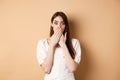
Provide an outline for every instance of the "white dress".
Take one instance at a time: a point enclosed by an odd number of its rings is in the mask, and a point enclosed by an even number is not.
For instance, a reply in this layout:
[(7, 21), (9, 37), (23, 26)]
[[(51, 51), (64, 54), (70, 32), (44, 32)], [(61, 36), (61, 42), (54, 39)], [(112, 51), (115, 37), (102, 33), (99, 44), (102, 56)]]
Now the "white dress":
[[(52, 68), (50, 74), (45, 74), (44, 80), (75, 80), (74, 75), (74, 73), (70, 72), (68, 68), (67, 67), (64, 56), (63, 53), (64, 55), (62, 48), (56, 48), (55, 51), (54, 58), (54, 62), (52, 63), (54, 63)], [(37, 59), (40, 65), (43, 63), (46, 56), (46, 55), (48, 48), (49, 45), (48, 44), (47, 39), (42, 39), (38, 41), (37, 50)], [(72, 43), (73, 47), (74, 48), (76, 53), (74, 61), (78, 63), (80, 63), (81, 57), (81, 51), (80, 42), (76, 39), (72, 39)]]

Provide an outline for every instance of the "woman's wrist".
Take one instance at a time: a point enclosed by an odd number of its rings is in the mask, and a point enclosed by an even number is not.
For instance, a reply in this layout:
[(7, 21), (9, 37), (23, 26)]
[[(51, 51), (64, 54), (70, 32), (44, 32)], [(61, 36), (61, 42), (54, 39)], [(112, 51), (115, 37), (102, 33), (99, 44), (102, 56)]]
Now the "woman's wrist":
[(52, 48), (55, 48), (55, 45), (53, 44), (48, 45)]
[(66, 46), (65, 42), (64, 44), (63, 42), (60, 46), (63, 48)]

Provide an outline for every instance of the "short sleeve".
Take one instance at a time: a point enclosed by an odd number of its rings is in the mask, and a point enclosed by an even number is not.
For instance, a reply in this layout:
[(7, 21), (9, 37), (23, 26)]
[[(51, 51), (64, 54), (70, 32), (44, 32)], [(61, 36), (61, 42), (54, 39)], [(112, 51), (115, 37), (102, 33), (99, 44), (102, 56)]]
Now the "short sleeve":
[(46, 52), (44, 42), (43, 40), (39, 40), (37, 46), (37, 59), (40, 65), (43, 63), (46, 56)]
[(79, 40), (75, 39), (74, 42), (74, 47), (73, 45), (75, 52), (75, 57), (74, 61), (77, 63), (80, 63), (81, 59), (81, 49)]

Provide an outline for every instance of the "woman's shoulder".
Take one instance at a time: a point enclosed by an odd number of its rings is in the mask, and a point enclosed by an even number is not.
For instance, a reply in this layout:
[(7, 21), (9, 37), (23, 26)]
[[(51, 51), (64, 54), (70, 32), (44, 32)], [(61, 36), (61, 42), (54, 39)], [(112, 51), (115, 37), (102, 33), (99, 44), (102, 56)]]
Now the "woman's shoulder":
[(79, 40), (75, 38), (72, 38), (72, 43), (80, 42), (79, 41)]
[(74, 47), (77, 43), (80, 43), (78, 39), (74, 38), (71, 39), (73, 40), (71, 40)]
[(38, 40), (38, 44), (45, 44), (47, 40), (46, 38), (43, 38)]

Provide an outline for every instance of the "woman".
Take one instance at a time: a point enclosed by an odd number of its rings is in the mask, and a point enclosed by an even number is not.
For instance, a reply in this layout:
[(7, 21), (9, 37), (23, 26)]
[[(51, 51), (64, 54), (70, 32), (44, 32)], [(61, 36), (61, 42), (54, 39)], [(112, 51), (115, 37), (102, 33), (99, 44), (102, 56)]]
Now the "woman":
[(48, 39), (43, 39), (39, 40), (37, 48), (37, 58), (40, 65), (43, 69), (45, 73), (45, 75), (44, 80), (75, 80), (74, 76), (74, 72), (77, 68), (81, 58), (80, 59), (81, 55), (81, 50), (79, 41), (76, 39), (71, 39), (70, 34), (68, 21), (67, 17), (64, 12), (59, 11), (61, 12), (58, 12), (54, 13), (54, 14), (51, 19), (50, 36)]

